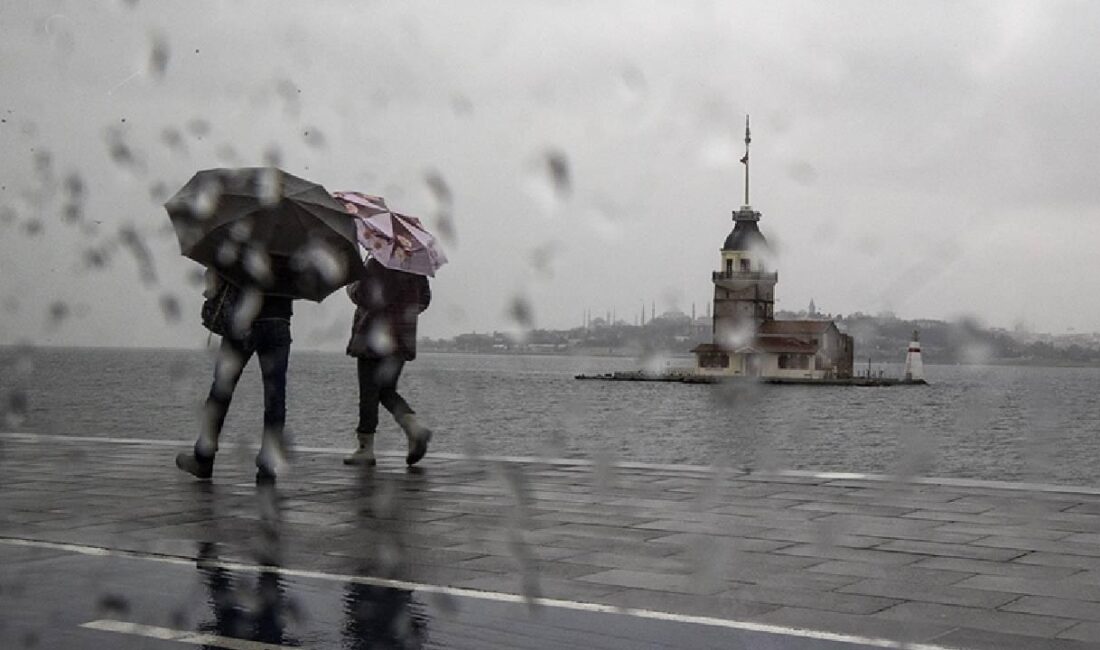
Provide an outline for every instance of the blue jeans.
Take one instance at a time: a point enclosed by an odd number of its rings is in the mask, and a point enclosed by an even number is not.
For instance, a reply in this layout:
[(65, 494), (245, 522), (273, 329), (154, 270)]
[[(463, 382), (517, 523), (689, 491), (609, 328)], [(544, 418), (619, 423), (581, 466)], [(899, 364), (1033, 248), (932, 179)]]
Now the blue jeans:
[(204, 439), (213, 443), (213, 449), (200, 450), (196, 445), (196, 452), (210, 452), (199, 455), (210, 455), (215, 449), (232, 399), (233, 393), (245, 366), (254, 353), (258, 356), (263, 383), (264, 403), (264, 434), (274, 434), (280, 442), (285, 426), (286, 398), (286, 385), (291, 339), (289, 321), (284, 319), (263, 319), (254, 322), (248, 335), (242, 339), (223, 337), (215, 367), (214, 380), (205, 406), (204, 429), (200, 442)]

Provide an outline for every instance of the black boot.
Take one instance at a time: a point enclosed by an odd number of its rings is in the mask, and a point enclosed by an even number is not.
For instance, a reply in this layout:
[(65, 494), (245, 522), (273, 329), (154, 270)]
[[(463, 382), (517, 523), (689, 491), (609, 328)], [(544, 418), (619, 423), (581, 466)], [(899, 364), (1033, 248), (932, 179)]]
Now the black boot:
[(214, 456), (200, 456), (194, 451), (189, 452), (182, 452), (178, 454), (175, 459), (176, 466), (181, 470), (191, 474), (199, 479), (210, 479), (212, 475), (214, 460)]

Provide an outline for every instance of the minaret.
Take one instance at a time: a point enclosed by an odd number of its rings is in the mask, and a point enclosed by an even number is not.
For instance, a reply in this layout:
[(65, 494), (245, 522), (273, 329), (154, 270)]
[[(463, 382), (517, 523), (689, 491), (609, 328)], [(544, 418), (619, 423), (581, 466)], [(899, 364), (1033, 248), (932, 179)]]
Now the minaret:
[(921, 348), (919, 340), (919, 332), (914, 330), (913, 335), (913, 339), (908, 348), (905, 364), (904, 376), (904, 380), (908, 382), (923, 382), (924, 378), (923, 373), (923, 365), (921, 355)]
[(715, 286), (713, 324), (714, 343), (728, 349), (749, 343), (760, 324), (774, 317), (774, 289), (779, 274), (769, 269), (770, 249), (758, 226), (761, 213), (753, 210), (749, 201), (749, 147), (751, 140), (748, 115), (746, 116), (745, 153), (740, 162), (745, 165), (745, 203), (733, 215), (734, 227), (721, 248), (721, 269), (711, 274)]

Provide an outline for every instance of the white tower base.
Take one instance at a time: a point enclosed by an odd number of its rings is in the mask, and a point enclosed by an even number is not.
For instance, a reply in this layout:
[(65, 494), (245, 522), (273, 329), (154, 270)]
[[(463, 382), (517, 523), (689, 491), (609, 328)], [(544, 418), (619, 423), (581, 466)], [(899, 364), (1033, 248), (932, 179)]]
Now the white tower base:
[(909, 345), (905, 362), (905, 366), (904, 377), (905, 381), (924, 381), (920, 342), (915, 335), (914, 340)]

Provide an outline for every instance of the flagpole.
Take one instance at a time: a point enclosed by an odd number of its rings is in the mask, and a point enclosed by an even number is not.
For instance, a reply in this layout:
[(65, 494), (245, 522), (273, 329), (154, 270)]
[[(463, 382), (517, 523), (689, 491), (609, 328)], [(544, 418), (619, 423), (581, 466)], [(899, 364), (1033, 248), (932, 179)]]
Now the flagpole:
[(746, 114), (745, 145), (745, 155), (742, 160), (745, 165), (745, 194), (744, 205), (747, 206), (751, 205), (749, 198), (749, 146), (751, 141), (749, 125), (749, 116)]

